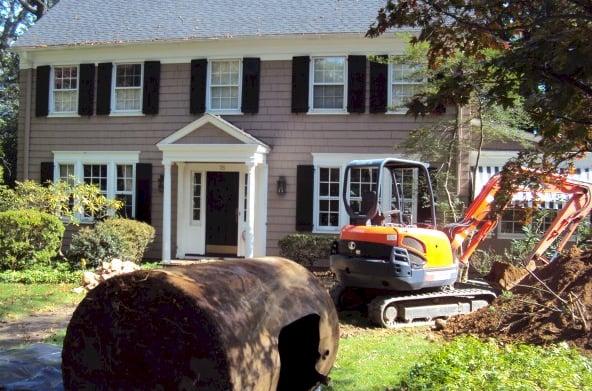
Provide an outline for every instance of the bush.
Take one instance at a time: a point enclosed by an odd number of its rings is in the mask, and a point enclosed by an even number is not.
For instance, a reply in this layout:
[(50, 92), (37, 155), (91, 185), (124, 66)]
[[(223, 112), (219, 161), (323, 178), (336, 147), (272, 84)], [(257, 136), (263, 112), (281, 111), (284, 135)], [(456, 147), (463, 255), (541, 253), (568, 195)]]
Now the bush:
[(122, 239), (110, 232), (99, 230), (92, 228), (85, 227), (73, 236), (67, 256), (71, 264), (75, 267), (85, 268), (90, 267), (94, 268), (100, 265), (104, 261), (109, 261), (114, 258), (120, 258), (124, 247)]
[(156, 231), (148, 224), (133, 220), (118, 218), (113, 218), (98, 223), (92, 228), (82, 228), (73, 238), (68, 253), (68, 257), (72, 264), (82, 267), (97, 267), (104, 261), (109, 261), (114, 258), (140, 263), (147, 247), (152, 241)]
[(304, 266), (308, 267), (312, 266), (314, 261), (329, 258), (332, 244), (338, 237), (334, 235), (326, 235), (304, 234), (297, 233), (295, 234), (290, 234), (279, 240), (278, 244), (280, 249), (280, 255), (296, 262)]
[(483, 342), (473, 337), (461, 337), (428, 355), (413, 367), (396, 389), (411, 390), (578, 390), (589, 389), (592, 385), (592, 360), (581, 355), (573, 349), (559, 346), (543, 347), (519, 344), (502, 345), (494, 341)]
[(134, 220), (121, 218), (112, 218), (98, 223), (95, 229), (106, 234), (116, 236), (122, 240), (122, 251), (120, 256), (122, 259), (131, 261), (136, 263), (140, 263), (147, 247), (153, 240), (155, 235), (155, 231), (153, 227), (148, 224)]
[(37, 266), (27, 270), (19, 271), (6, 271), (0, 272), (0, 283), (11, 283), (34, 284), (59, 284), (64, 283), (73, 284), (80, 283), (82, 278), (82, 271), (73, 271), (68, 263), (59, 263), (51, 266)]
[(0, 212), (0, 270), (21, 270), (35, 264), (48, 264), (58, 253), (65, 228), (60, 219), (52, 215), (34, 210), (13, 210)]

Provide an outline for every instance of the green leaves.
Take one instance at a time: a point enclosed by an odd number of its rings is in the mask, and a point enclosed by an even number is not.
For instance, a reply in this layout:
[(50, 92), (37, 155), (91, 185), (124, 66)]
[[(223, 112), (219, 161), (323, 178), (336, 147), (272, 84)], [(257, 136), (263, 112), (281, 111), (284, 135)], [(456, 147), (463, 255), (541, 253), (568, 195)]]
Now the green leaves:
[(95, 185), (65, 181), (60, 181), (43, 186), (33, 181), (16, 182), (14, 190), (0, 185), (0, 210), (23, 209), (33, 209), (45, 212), (61, 218), (68, 223), (79, 224), (81, 216), (91, 216), (98, 220), (112, 215), (122, 207), (121, 201), (106, 198)]
[(556, 345), (545, 348), (532, 345), (516, 344), (501, 344), (493, 340), (484, 342), (472, 337), (460, 337), (424, 358), (416, 365), (402, 381), (397, 389), (413, 391), (418, 390), (564, 390), (582, 390), (592, 387), (592, 360), (567, 347)]

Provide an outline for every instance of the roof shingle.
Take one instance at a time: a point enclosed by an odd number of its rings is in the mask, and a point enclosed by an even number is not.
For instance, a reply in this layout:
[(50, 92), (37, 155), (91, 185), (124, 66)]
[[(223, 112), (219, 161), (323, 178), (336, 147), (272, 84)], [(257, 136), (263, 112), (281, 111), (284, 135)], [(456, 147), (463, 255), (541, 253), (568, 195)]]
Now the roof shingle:
[(157, 41), (166, 41), (275, 35), (355, 33), (364, 34), (375, 19), (379, 8), (385, 5), (385, 0), (216, 0), (166, 0), (100, 0), (62, 0), (17, 41), (15, 47), (26, 47), (106, 44)]

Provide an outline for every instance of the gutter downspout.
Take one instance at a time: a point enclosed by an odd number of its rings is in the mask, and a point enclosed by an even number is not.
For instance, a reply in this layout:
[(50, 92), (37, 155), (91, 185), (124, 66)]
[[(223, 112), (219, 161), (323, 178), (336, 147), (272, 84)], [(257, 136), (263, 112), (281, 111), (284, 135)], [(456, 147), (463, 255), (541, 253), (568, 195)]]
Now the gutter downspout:
[(24, 163), (23, 172), (24, 180), (29, 180), (30, 141), (31, 120), (32, 82), (32, 74), (33, 68), (27, 69), (25, 100), (25, 112), (24, 135), (23, 158), (23, 165)]

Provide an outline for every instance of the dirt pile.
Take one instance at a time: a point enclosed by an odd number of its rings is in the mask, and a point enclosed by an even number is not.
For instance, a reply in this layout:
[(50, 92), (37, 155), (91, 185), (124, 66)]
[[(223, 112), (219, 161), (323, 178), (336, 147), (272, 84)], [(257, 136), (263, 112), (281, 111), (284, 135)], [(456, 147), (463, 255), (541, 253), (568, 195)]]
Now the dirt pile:
[(592, 250), (581, 251), (576, 249), (536, 272), (537, 278), (530, 276), (524, 280), (508, 294), (504, 294), (495, 300), (492, 305), (469, 315), (461, 316), (451, 319), (443, 331), (444, 335), (451, 336), (463, 333), (468, 333), (483, 337), (495, 337), (506, 342), (517, 341), (544, 344), (564, 341), (583, 349), (592, 350)]

